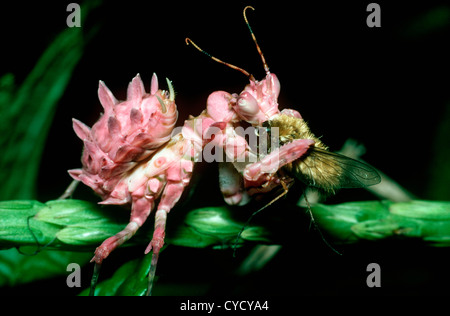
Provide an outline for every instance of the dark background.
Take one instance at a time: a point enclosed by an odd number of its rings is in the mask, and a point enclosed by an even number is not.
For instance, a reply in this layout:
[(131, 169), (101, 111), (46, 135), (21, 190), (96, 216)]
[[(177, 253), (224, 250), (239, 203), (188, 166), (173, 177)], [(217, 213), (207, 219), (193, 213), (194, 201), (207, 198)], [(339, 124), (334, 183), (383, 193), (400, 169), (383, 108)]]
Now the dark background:
[[(447, 146), (448, 135), (440, 134), (449, 118), (449, 17), (440, 25), (422, 22), (429, 13), (440, 8), (448, 15), (450, 7), (438, 2), (377, 1), (381, 7), (381, 28), (369, 28), (366, 24), (368, 1), (293, 2), (289, 1), (262, 2), (256, 1), (113, 1), (109, 1), (95, 10), (81, 26), (87, 30), (95, 24), (101, 25), (98, 34), (85, 48), (85, 54), (75, 70), (66, 92), (58, 107), (45, 149), (39, 180), (39, 200), (56, 199), (71, 181), (66, 170), (79, 167), (82, 143), (72, 130), (71, 120), (74, 116), (91, 127), (102, 111), (97, 96), (98, 80), (103, 80), (118, 99), (125, 99), (128, 82), (139, 72), (148, 90), (152, 73), (156, 72), (163, 88), (165, 76), (172, 80), (176, 91), (180, 126), (189, 114), (197, 115), (204, 109), (207, 96), (216, 89), (238, 94), (249, 80), (238, 72), (214, 62), (184, 42), (189, 37), (212, 55), (243, 68), (262, 80), (264, 70), (242, 16), (245, 5), (252, 5), (257, 9), (246, 13), (272, 72), (277, 75), (281, 83), (280, 107), (298, 109), (315, 134), (334, 150), (338, 150), (347, 138), (351, 137), (363, 143), (367, 149), (364, 159), (386, 173), (419, 198), (445, 200), (449, 198), (447, 176), (439, 172)], [(281, 205), (270, 210), (280, 212), (292, 236), (280, 253), (263, 272), (241, 279), (229, 277), (229, 272), (239, 264), (239, 259), (233, 259), (230, 252), (169, 247), (161, 257), (157, 272), (161, 274), (161, 294), (349, 294), (441, 294), (449, 280), (447, 249), (428, 248), (413, 243), (365, 244), (340, 248), (344, 256), (334, 254), (314, 231), (308, 231), (308, 219), (304, 215), (285, 211)], [(14, 3), (0, 13), (3, 46), (0, 73), (15, 73), (17, 83), (21, 82), (32, 68), (42, 52), (57, 34), (66, 27), (67, 2)], [(199, 166), (201, 180), (195, 194), (198, 205), (218, 205), (222, 203), (218, 189), (215, 169), (211, 166)], [(382, 266), (382, 289), (368, 289), (365, 285), (366, 267), (372, 261)], [(331, 199), (329, 203), (375, 198), (362, 190), (348, 190)], [(75, 198), (97, 199), (88, 189), (79, 187)], [(435, 191), (437, 180), (446, 190)], [(242, 259), (248, 250), (242, 250)]]

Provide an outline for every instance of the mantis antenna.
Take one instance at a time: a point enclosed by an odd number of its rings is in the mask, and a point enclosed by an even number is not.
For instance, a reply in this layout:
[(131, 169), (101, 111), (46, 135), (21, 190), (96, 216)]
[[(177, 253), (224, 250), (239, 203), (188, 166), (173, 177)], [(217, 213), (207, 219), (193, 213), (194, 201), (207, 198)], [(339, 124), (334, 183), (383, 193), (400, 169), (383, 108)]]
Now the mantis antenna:
[(245, 22), (249, 30), (253, 40), (256, 46), (258, 52), (261, 58), (264, 68), (265, 71), (268, 76), (269, 72), (269, 68), (267, 64), (263, 54), (259, 45), (257, 41), (253, 31), (248, 21), (246, 14), (246, 10), (250, 8), (250, 9), (255, 10), (252, 6), (246, 6), (243, 11), (243, 14)]
[[(242, 73), (247, 76), (250, 80), (254, 81), (254, 77), (247, 71), (239, 67), (229, 63), (223, 61), (213, 56), (204, 50), (202, 49), (189, 38), (186, 38), (185, 41), (187, 45), (191, 44), (199, 51), (203, 53), (213, 60), (217, 62), (225, 65)], [(263, 54), (252, 29), (248, 21), (246, 14), (246, 10), (250, 8), (250, 9), (255, 10), (252, 6), (246, 6), (243, 11), (244, 20), (249, 30), (258, 52), (261, 58), (265, 71), (268, 76), (269, 72), (269, 68), (267, 64)]]
[(239, 71), (248, 77), (251, 78), (253, 77), (249, 72), (241, 68), (231, 64), (223, 61), (213, 56), (207, 52), (202, 49), (197, 45), (189, 38), (186, 38), (185, 41), (187, 45), (192, 44), (195, 48), (209, 57), (213, 60), (217, 62), (225, 65), (231, 68)]

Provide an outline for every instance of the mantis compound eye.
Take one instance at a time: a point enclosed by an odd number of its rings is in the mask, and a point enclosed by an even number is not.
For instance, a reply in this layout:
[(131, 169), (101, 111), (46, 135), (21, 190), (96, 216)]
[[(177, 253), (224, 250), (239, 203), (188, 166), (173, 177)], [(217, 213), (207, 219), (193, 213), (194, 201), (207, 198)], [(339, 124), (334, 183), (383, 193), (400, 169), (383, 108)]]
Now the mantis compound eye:
[(248, 92), (244, 92), (242, 93), (241, 93), (237, 101), (237, 106), (236, 111), (241, 115), (244, 117), (253, 116), (255, 115), (260, 111), (257, 100), (249, 93)]

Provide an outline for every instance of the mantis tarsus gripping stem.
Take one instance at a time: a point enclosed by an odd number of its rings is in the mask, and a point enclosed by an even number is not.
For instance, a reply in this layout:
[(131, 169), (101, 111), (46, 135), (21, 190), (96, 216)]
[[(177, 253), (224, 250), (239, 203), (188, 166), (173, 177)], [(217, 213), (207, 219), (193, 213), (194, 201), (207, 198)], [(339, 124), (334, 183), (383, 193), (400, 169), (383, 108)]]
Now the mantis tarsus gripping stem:
[(93, 274), (91, 280), (89, 295), (90, 296), (95, 296), (95, 289), (98, 281), (98, 277), (100, 272), (101, 264), (95, 263), (94, 268)]
[(152, 256), (151, 264), (148, 276), (148, 287), (147, 289), (146, 296), (151, 296), (152, 294), (153, 284), (155, 276), (157, 264), (159, 257), (159, 253), (153, 253)]

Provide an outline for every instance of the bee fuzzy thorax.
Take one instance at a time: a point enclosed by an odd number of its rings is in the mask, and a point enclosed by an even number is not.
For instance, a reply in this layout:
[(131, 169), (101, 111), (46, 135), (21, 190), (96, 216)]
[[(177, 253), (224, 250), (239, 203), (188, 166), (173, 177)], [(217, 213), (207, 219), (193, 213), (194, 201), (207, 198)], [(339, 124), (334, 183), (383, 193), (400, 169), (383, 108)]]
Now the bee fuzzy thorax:
[(306, 122), (301, 118), (281, 114), (276, 116), (268, 122), (271, 129), (278, 128), (278, 132), (280, 141), (280, 145), (288, 143), (296, 139), (310, 139), (315, 141), (315, 146), (327, 150), (327, 146), (320, 141), (310, 130)]

